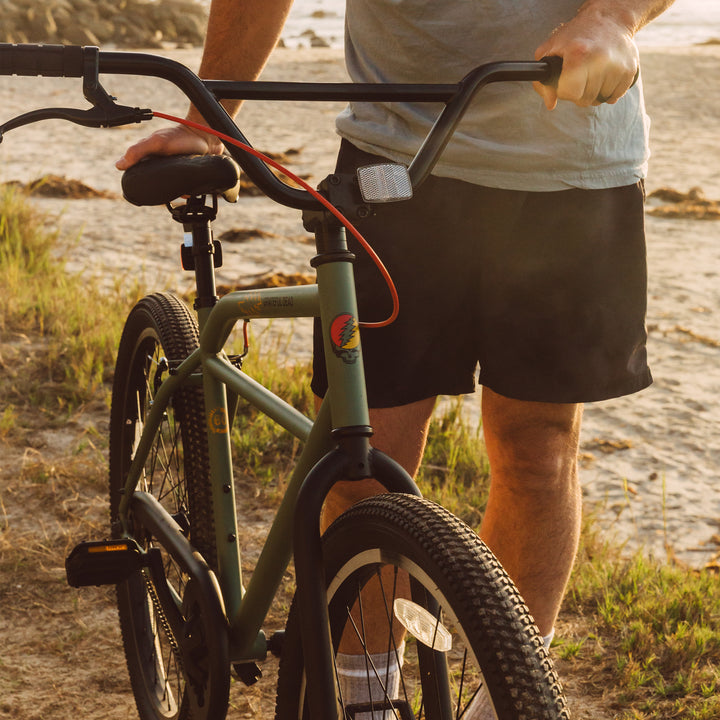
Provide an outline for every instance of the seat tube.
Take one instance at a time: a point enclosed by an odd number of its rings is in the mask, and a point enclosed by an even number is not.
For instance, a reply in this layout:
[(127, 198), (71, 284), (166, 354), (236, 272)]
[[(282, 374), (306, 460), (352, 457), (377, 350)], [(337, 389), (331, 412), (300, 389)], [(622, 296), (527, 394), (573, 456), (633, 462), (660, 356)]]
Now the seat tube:
[[(228, 616), (232, 618), (238, 612), (244, 592), (242, 578), (233, 478), (230, 436), (231, 423), (226, 388), (222, 381), (204, 370), (202, 375), (205, 403), (205, 418), (211, 476), (219, 579)], [(176, 209), (177, 219), (184, 224), (185, 242), (182, 251), (183, 268), (194, 272), (196, 288), (195, 308), (200, 332), (204, 329), (208, 317), (218, 301), (215, 278), (215, 268), (222, 265), (222, 256), (219, 244), (213, 241), (212, 225), (217, 213), (216, 201), (207, 206), (203, 197), (189, 199), (186, 205)]]

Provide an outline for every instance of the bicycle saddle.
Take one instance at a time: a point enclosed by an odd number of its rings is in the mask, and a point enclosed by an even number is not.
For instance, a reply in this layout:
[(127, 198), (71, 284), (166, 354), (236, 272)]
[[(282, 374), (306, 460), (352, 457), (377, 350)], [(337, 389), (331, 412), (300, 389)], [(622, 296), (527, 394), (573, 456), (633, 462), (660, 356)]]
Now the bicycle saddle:
[(237, 199), (239, 188), (240, 168), (233, 159), (225, 155), (184, 155), (167, 157), (153, 156), (146, 158), (123, 173), (121, 185), (125, 199), (137, 206), (163, 205), (183, 196), (222, 195), (228, 202), (233, 202)]

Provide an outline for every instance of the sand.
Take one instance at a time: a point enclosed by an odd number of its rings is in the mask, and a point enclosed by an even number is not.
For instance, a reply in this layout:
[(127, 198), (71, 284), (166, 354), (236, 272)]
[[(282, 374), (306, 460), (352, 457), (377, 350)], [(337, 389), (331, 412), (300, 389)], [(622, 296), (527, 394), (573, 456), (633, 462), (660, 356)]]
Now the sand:
[[(650, 200), (647, 219), (650, 280), (648, 323), (650, 333), (649, 350), (655, 382), (651, 388), (631, 397), (587, 406), (582, 440), (582, 477), (586, 505), (597, 510), (602, 529), (635, 546), (664, 557), (666, 543), (677, 557), (696, 566), (713, 559), (720, 542), (720, 410), (720, 223), (708, 219), (656, 217), (650, 213), (658, 203)], [(112, 164), (128, 144), (150, 131), (149, 125), (106, 130), (92, 130), (54, 121), (11, 132), (0, 147), (0, 181), (29, 181), (48, 173), (80, 181), (111, 196), (99, 199), (33, 199), (67, 235), (71, 251), (70, 270), (90, 272), (109, 286), (142, 277), (150, 288), (187, 289), (190, 278), (179, 269), (180, 228), (171, 223), (165, 209), (133, 209), (119, 197), (120, 176)], [(720, 46), (706, 46), (680, 49), (647, 49), (641, 53), (648, 108), (652, 118), (652, 161), (647, 186), (649, 192), (668, 186), (684, 193), (698, 186), (709, 199), (720, 199), (720, 145), (718, 141)], [(241, 282), (269, 272), (308, 272), (312, 251), (296, 211), (282, 209), (262, 198), (243, 198), (236, 207), (222, 206), (215, 233), (234, 228), (261, 229), (273, 235), (237, 244), (225, 243), (225, 265), (219, 272), (219, 283)], [(291, 169), (318, 181), (331, 170), (337, 143), (332, 120), (341, 105), (256, 103), (242, 110), (242, 128), (256, 147), (277, 152), (301, 150)], [(0, 78), (0, 120), (42, 105), (84, 106), (78, 80)], [(265, 73), (265, 79), (314, 80), (344, 80), (344, 71), (338, 50), (318, 49), (277, 50)], [(107, 78), (106, 88), (123, 102), (182, 115), (185, 101), (173, 87), (161, 81), (132, 78)], [(288, 358), (307, 358), (309, 350), (307, 322), (295, 322)], [(195, 50), (171, 51), (173, 57), (195, 69), (200, 54)], [(466, 401), (469, 417), (477, 417), (477, 397)], [(79, 244), (70, 242), (82, 232)]]

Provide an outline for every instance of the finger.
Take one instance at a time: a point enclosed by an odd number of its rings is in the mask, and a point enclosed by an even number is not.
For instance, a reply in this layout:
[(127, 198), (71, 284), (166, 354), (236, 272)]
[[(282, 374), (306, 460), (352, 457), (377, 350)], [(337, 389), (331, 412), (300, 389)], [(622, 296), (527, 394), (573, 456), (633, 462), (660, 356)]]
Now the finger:
[(167, 131), (161, 130), (154, 133), (128, 148), (125, 153), (116, 163), (116, 169), (125, 170), (134, 165), (148, 155), (169, 154), (165, 150), (167, 143), (166, 135)]
[(595, 99), (600, 89), (599, 84), (594, 83), (592, 79), (589, 75), (587, 69), (584, 65), (572, 65), (569, 61), (565, 60), (561, 74), (558, 81), (557, 92), (557, 97), (562, 100), (570, 101), (582, 106), (590, 105)]
[(553, 110), (557, 104), (557, 93), (555, 87), (538, 82), (533, 82), (533, 87), (537, 93), (541, 96), (545, 105), (548, 110)]
[(187, 129), (178, 127), (172, 127), (159, 130), (128, 148), (123, 156), (116, 163), (116, 167), (120, 170), (125, 170), (149, 155), (204, 154), (209, 151), (208, 140), (199, 134)]
[(616, 104), (637, 81), (639, 77), (639, 69), (637, 69), (633, 75), (625, 74), (618, 82), (610, 83), (606, 81), (603, 85), (601, 90), (593, 104), (597, 105), (605, 103), (610, 104)]
[(594, 106), (598, 106), (604, 104), (612, 104), (616, 103), (623, 93), (618, 93), (616, 89), (606, 90), (605, 85), (598, 94), (592, 104)]
[(146, 154), (136, 151), (135, 146), (127, 149), (124, 155), (116, 161), (115, 166), (118, 170), (125, 171), (137, 163)]
[(142, 151), (137, 149), (137, 146), (132, 146), (126, 150), (123, 156), (116, 161), (115, 166), (118, 170), (126, 170), (136, 164), (137, 162), (148, 154)]

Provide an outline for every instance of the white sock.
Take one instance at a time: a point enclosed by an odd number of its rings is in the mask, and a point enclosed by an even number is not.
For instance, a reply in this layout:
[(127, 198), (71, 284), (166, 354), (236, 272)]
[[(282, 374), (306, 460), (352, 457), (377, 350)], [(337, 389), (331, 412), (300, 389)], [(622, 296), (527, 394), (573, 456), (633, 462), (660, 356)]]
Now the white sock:
[[(493, 709), (489, 694), (485, 686), (482, 686), (477, 693), (463, 715), (464, 720), (496, 720), (496, 715)], [(549, 651), (554, 635), (555, 631), (553, 627), (550, 633), (542, 638), (544, 646)]]
[[(397, 655), (395, 652), (366, 655), (355, 655), (339, 653), (335, 656), (339, 687), (344, 704), (348, 705), (372, 702), (385, 703), (386, 699), (394, 700), (398, 698), (404, 649), (404, 641), (397, 649)], [(356, 720), (394, 720), (398, 716), (392, 711), (379, 709), (372, 712), (362, 712), (355, 715)]]

